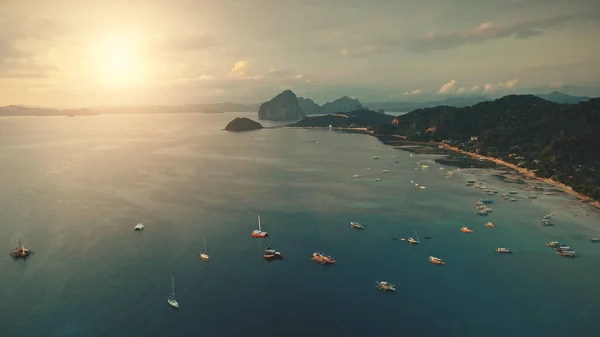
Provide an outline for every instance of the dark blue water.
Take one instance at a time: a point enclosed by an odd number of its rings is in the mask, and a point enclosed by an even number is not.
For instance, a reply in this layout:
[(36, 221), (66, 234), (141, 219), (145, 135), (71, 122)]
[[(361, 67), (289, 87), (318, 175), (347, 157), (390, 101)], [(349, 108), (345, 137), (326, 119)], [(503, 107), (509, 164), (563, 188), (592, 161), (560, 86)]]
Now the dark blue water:
[[(600, 248), (586, 239), (600, 234), (596, 215), (575, 217), (559, 214), (556, 227), (542, 228), (537, 221), (552, 210), (551, 203), (524, 199), (512, 204), (498, 199), (489, 218), (475, 217), (473, 205), (482, 195), (464, 185), (458, 173), (446, 179), (450, 166), (441, 171), (429, 156), (410, 157), (367, 136), (317, 130), (275, 129), (236, 134), (219, 130), (237, 114), (196, 114), (0, 119), (0, 245), (8, 254), (20, 237), (36, 254), (25, 262), (0, 257), (0, 336), (489, 336), (598, 336), (595, 323), (600, 307)], [(548, 240), (565, 240), (582, 255), (573, 261), (559, 257), (543, 243)], [(338, 258), (336, 266), (324, 267), (309, 260), (313, 251), (322, 251)], [(261, 257), (265, 244), (282, 251), (286, 260), (267, 262)], [(181, 310), (171, 310), (166, 301), (173, 275)], [(378, 279), (396, 283), (399, 292), (387, 295), (374, 290)], [(260, 212), (264, 229), (270, 233), (268, 240), (250, 238)], [(414, 247), (391, 237), (406, 237), (416, 228), (423, 244)], [(431, 254), (449, 261), (445, 266), (433, 266), (426, 261)], [(211, 260), (207, 263), (199, 259), (205, 235)], [(492, 249), (500, 246), (513, 248), (513, 256), (496, 255)], [(353, 220), (369, 226), (365, 231), (353, 231), (347, 226)], [(430, 165), (426, 171), (414, 172), (415, 161)], [(467, 224), (476, 232), (462, 235), (458, 229)], [(138, 221), (147, 225), (141, 233), (132, 231)], [(493, 230), (482, 226), (488, 220), (497, 224)], [(427, 186), (418, 190), (410, 180)]]

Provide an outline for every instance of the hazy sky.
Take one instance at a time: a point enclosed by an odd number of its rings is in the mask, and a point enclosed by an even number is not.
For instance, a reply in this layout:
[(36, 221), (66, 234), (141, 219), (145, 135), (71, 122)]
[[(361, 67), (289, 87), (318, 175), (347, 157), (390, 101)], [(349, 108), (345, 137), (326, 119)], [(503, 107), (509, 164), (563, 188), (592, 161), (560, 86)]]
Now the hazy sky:
[(0, 0), (0, 105), (17, 104), (48, 106), (82, 106), (124, 104), (175, 104), (232, 101), (243, 102), (261, 102), (288, 88), (321, 103), (345, 95), (357, 97), (363, 102), (391, 100), (426, 100), (459, 95), (497, 96), (508, 93), (561, 91), (573, 94), (600, 96), (600, 0), (297, 0), (178, 0), (128, 1)]

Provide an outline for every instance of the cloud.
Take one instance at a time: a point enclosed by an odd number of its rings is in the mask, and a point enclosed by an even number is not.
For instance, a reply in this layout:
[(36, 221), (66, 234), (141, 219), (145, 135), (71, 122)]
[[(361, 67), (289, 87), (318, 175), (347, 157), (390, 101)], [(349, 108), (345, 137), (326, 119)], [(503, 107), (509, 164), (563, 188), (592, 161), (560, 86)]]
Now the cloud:
[(238, 60), (234, 65), (231, 71), (230, 70), (230, 75), (240, 77), (244, 77), (248, 71), (248, 67), (249, 63), (245, 60)]
[(460, 32), (450, 32), (435, 34), (429, 34), (421, 38), (414, 39), (409, 41), (406, 46), (408, 50), (415, 52), (422, 53), (438, 50), (445, 50), (454, 48), (468, 44), (479, 44), (491, 40), (512, 37), (519, 39), (523, 39), (543, 34), (545, 30), (554, 27), (560, 26), (572, 21), (581, 20), (594, 19), (592, 15), (579, 15), (567, 14), (548, 18), (519, 22), (507, 25), (494, 25), (489, 22), (485, 22), (469, 30)]
[(304, 74), (297, 74), (292, 77), (295, 79), (302, 79), (304, 78)]
[(29, 54), (17, 48), (11, 43), (4, 39), (0, 38), (0, 60), (10, 58), (19, 58), (29, 56)]
[(0, 59), (0, 78), (25, 79), (33, 79), (48, 78), (51, 71), (58, 71), (58, 68), (50, 65), (40, 65), (28, 59)]
[(509, 88), (514, 88), (516, 85), (518, 81), (518, 79), (512, 79), (514, 80), (510, 80), (504, 83), (503, 86)]
[(454, 86), (456, 85), (457, 81), (453, 80), (449, 81), (451, 82), (446, 83), (439, 89), (439, 93), (443, 94), (448, 93), (454, 90)]
[(189, 35), (171, 36), (158, 35), (152, 42), (153, 49), (157, 49), (160, 51), (168, 53), (177, 52), (191, 52), (204, 51), (220, 45), (214, 37), (202, 34), (187, 34)]
[(9, 41), (34, 39), (39, 40), (46, 40), (51, 39), (68, 31), (68, 27), (61, 23), (45, 19), (38, 19), (22, 16), (0, 15), (0, 36)]
[(471, 87), (469, 87), (463, 86), (457, 90), (457, 93), (461, 94), (468, 93), (475, 93), (479, 91), (480, 90), (480, 86), (479, 85), (475, 85)]
[(494, 90), (495, 88), (494, 84), (490, 83), (486, 84), (485, 83), (484, 90), (486, 92), (490, 92)]
[(200, 80), (209, 80), (214, 78), (214, 76), (210, 74), (202, 74), (197, 78)]
[(550, 88), (555, 89), (563, 88), (565, 84), (564, 82), (560, 81), (555, 81), (550, 84)]

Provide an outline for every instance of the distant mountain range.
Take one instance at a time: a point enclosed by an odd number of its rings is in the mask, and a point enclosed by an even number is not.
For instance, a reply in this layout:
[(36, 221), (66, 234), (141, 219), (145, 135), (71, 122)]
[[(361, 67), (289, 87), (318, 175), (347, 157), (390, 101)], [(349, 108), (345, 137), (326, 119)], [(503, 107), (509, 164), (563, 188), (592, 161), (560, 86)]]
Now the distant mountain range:
[(15, 105), (0, 107), (0, 117), (7, 116), (80, 116), (106, 114), (148, 114), (189, 113), (212, 113), (235, 112), (252, 112), (258, 110), (260, 104), (245, 104), (226, 102), (225, 103), (205, 104), (193, 104), (174, 106), (146, 105), (132, 106), (111, 106), (95, 107), (83, 109), (58, 109), (30, 107)]
[[(408, 102), (404, 101), (392, 102), (366, 103), (363, 105), (372, 110), (378, 110), (382, 109), (386, 111), (403, 112), (408, 112), (417, 109), (429, 108), (439, 106), (465, 107), (494, 99), (482, 96), (476, 96), (474, 97), (452, 97), (437, 101), (415, 102)], [(583, 96), (573, 96), (556, 91), (546, 94), (541, 94), (533, 95), (549, 101), (564, 104), (575, 104), (581, 102), (589, 101), (592, 98)]]
[[(251, 112), (258, 111), (262, 103), (247, 104), (230, 102), (209, 104), (193, 104), (173, 106), (148, 105), (101, 107), (93, 107), (82, 109), (59, 109), (31, 107), (15, 105), (0, 107), (0, 117), (5, 116), (77, 116), (105, 114), (133, 114), (174, 113), (210, 113), (233, 112)], [(441, 106), (464, 107), (491, 100), (492, 99), (483, 96), (467, 97), (452, 97), (437, 101), (415, 102), (402, 101), (388, 102), (377, 102), (361, 104), (359, 100), (345, 96), (331, 102), (327, 102), (321, 106), (310, 99), (301, 97), (297, 98), (300, 108), (306, 115), (323, 114), (330, 114), (338, 112), (348, 112), (364, 108), (378, 111), (407, 112), (414, 110)], [(548, 94), (534, 95), (552, 102), (564, 104), (574, 104), (590, 100), (590, 97), (574, 96), (555, 91)]]

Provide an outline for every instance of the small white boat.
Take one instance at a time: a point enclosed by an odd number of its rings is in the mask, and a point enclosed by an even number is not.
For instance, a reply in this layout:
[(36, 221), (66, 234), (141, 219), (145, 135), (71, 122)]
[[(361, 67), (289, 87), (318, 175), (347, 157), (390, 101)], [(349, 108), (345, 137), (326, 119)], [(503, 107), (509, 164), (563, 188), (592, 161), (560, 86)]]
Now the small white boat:
[(142, 230), (144, 227), (145, 226), (141, 223), (137, 224), (134, 228), (134, 230)]
[(512, 254), (512, 250), (508, 249), (509, 248), (500, 247), (498, 248), (496, 248), (495, 251), (502, 254)]
[(204, 251), (200, 254), (200, 258), (205, 261), (208, 261), (209, 259), (209, 255), (207, 253), (207, 247), (206, 240), (204, 237)]
[(374, 161), (375, 160), (379, 159), (379, 157), (375, 156), (373, 156)]
[(357, 222), (350, 222), (350, 226), (351, 228), (360, 229), (364, 229), (365, 227), (359, 223)]
[(385, 169), (381, 171), (383, 172), (381, 173), (387, 173), (390, 171), (386, 169)]
[(360, 175), (356, 174), (352, 176), (354, 177), (352, 178), (360, 178)]
[(371, 168), (366, 168), (366, 171), (371, 171)]
[(374, 181), (380, 181), (383, 179), (381, 178), (375, 178)]
[(410, 237), (406, 240), (410, 243), (408, 244), (418, 244), (420, 243), (418, 235), (415, 229), (413, 229), (413, 237)]
[(251, 234), (252, 237), (264, 238), (268, 236), (268, 232), (264, 232), (263, 230), (262, 232), (260, 215), (258, 215), (258, 229), (254, 230)]
[(177, 309), (179, 308), (179, 305), (175, 298), (174, 282), (174, 278), (172, 276), (172, 292), (171, 296), (168, 296), (167, 300), (168, 304)]
[(426, 187), (424, 186), (420, 186), (420, 189), (426, 189)]

